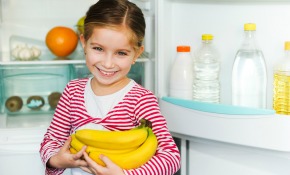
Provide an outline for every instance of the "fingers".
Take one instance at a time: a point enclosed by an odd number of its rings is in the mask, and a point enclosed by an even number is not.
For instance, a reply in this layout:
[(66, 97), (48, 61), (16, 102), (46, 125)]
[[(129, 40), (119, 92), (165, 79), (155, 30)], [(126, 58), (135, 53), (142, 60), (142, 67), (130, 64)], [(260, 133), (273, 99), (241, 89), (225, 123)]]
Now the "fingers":
[(83, 154), (85, 151), (87, 147), (88, 146), (83, 146), (81, 150), (75, 154), (73, 156), (74, 160), (80, 159), (83, 155)]
[(76, 164), (80, 167), (84, 167), (88, 166), (88, 163), (81, 157), (83, 157), (83, 153), (84, 153), (87, 147), (85, 146), (83, 146), (83, 147), (80, 151), (75, 154), (73, 154), (73, 158), (76, 162)]
[(112, 159), (108, 159), (110, 158), (104, 155), (100, 155), (99, 158), (105, 163), (106, 167), (99, 166), (102, 168), (99, 168), (97, 172), (100, 172), (102, 175), (102, 173), (107, 174), (112, 174), (117, 175), (115, 174), (122, 175), (120, 174), (125, 175), (122, 168), (120, 167), (112, 161), (110, 160)]
[(85, 151), (83, 155), (84, 155), (84, 158), (90, 167), (94, 167), (96, 169), (102, 168), (102, 166), (98, 164), (91, 159)]
[(108, 157), (101, 154), (99, 158), (108, 166), (109, 166), (113, 163)]
[(67, 140), (65, 142), (63, 146), (63, 148), (67, 150), (68, 149), (70, 148), (71, 136), (69, 136)]
[(92, 171), (87, 167), (80, 167), (82, 170), (91, 174), (94, 172)]
[(97, 172), (101, 169), (99, 168), (103, 168), (103, 167), (99, 165), (90, 158), (86, 152), (84, 152), (84, 158), (88, 165), (88, 170), (93, 174), (98, 174)]
[(112, 174), (116, 175), (117, 174), (122, 175), (120, 174), (125, 175), (122, 169), (108, 158), (108, 157), (104, 155), (100, 155), (99, 158), (105, 163), (105, 167), (102, 167), (104, 166), (98, 164), (91, 159), (85, 151), (84, 153), (84, 158), (86, 162), (87, 160), (88, 165), (88, 169), (94, 174), (98, 174), (103, 175), (108, 174)]
[(79, 160), (76, 161), (76, 162), (79, 168), (80, 167), (87, 167), (88, 165), (88, 163), (84, 160), (79, 159)]

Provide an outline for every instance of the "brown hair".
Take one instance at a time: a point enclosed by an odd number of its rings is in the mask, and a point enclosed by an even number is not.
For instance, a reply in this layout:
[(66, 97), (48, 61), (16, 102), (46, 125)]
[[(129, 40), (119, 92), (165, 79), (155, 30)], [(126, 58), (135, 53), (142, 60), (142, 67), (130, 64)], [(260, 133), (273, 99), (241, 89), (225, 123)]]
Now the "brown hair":
[(141, 46), (145, 35), (145, 28), (146, 26), (144, 17), (142, 12), (140, 8), (133, 3), (126, 0), (99, 0), (98, 2), (90, 7), (86, 14), (85, 22), (84, 35), (84, 39), (87, 41), (91, 36), (95, 27), (103, 27), (119, 29), (121, 28), (125, 28), (132, 32), (128, 34), (132, 44), (137, 48)]

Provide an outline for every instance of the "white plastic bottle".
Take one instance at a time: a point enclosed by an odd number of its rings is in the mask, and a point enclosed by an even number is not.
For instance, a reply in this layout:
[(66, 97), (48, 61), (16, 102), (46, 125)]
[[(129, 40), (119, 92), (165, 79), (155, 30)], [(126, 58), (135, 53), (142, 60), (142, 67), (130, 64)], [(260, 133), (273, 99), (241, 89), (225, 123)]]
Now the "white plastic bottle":
[(174, 61), (170, 74), (170, 82), (169, 95), (172, 97), (180, 98), (190, 100), (192, 99), (192, 78), (193, 74), (192, 65), (193, 60), (191, 55), (190, 52), (190, 46), (177, 46), (177, 54)]
[(273, 86), (274, 84), (273, 99), (273, 109), (279, 114), (290, 115), (290, 41), (286, 41), (288, 42), (285, 42), (284, 50), (285, 54), (283, 60), (279, 60), (275, 66), (274, 67), (274, 81)]
[(266, 102), (267, 76), (266, 65), (264, 57), (262, 51), (258, 48), (255, 37), (256, 25), (253, 23), (245, 23), (244, 26), (244, 39), (243, 43), (241, 47), (237, 52), (233, 66), (232, 73), (232, 104), (234, 105), (250, 107), (257, 108), (266, 108)]
[(220, 60), (218, 51), (217, 51), (212, 42), (213, 38), (213, 35), (209, 34), (203, 34), (202, 37), (202, 46), (196, 51), (194, 60), (194, 64), (193, 93), (193, 100), (197, 101), (213, 103), (219, 103), (220, 101), (220, 82), (219, 78), (220, 68)]

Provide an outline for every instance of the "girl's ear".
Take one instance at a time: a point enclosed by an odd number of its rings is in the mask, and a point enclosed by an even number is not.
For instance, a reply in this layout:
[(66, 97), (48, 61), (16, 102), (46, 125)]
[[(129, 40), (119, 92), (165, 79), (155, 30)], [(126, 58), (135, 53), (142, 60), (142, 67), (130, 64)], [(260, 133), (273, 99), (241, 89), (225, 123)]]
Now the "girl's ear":
[(84, 50), (85, 46), (85, 39), (83, 34), (80, 34), (79, 38), (80, 37), (81, 44)]
[(133, 64), (135, 64), (136, 61), (140, 56), (143, 52), (144, 50), (144, 45), (143, 45), (140, 47), (139, 48), (133, 60)]

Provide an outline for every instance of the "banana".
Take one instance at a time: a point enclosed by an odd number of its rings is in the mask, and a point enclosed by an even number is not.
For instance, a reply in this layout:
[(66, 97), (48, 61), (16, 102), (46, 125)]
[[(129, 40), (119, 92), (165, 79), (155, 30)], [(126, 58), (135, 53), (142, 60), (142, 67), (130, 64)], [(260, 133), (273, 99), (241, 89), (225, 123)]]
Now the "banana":
[(151, 128), (148, 128), (148, 137), (144, 143), (137, 149), (133, 151), (127, 153), (121, 154), (114, 154), (95, 152), (90, 152), (88, 156), (100, 165), (105, 166), (104, 162), (99, 158), (101, 154), (105, 155), (106, 156), (119, 166), (124, 169), (134, 169), (139, 167), (144, 164), (153, 157), (155, 153), (157, 148), (158, 142), (156, 137), (153, 132)]
[(78, 151), (72, 147), (70, 147), (70, 151), (72, 154), (76, 154)]
[[(88, 146), (87, 145), (86, 151), (87, 153), (92, 152), (108, 153), (117, 154), (129, 152), (134, 150), (138, 148), (139, 147), (135, 147), (127, 149), (104, 149), (96, 147)], [(76, 138), (75, 134), (73, 134), (71, 135), (72, 139), (70, 144), (71, 148), (72, 148), (77, 151), (77, 152), (81, 150), (85, 144), (80, 141)]]
[(147, 122), (141, 122), (141, 125), (137, 127), (130, 130), (124, 131), (106, 131), (102, 130), (84, 129), (76, 131), (75, 135), (77, 139), (83, 143), (88, 146), (100, 148), (105, 149), (125, 149), (134, 148), (140, 146), (146, 139), (148, 135), (147, 127), (145, 126)]

